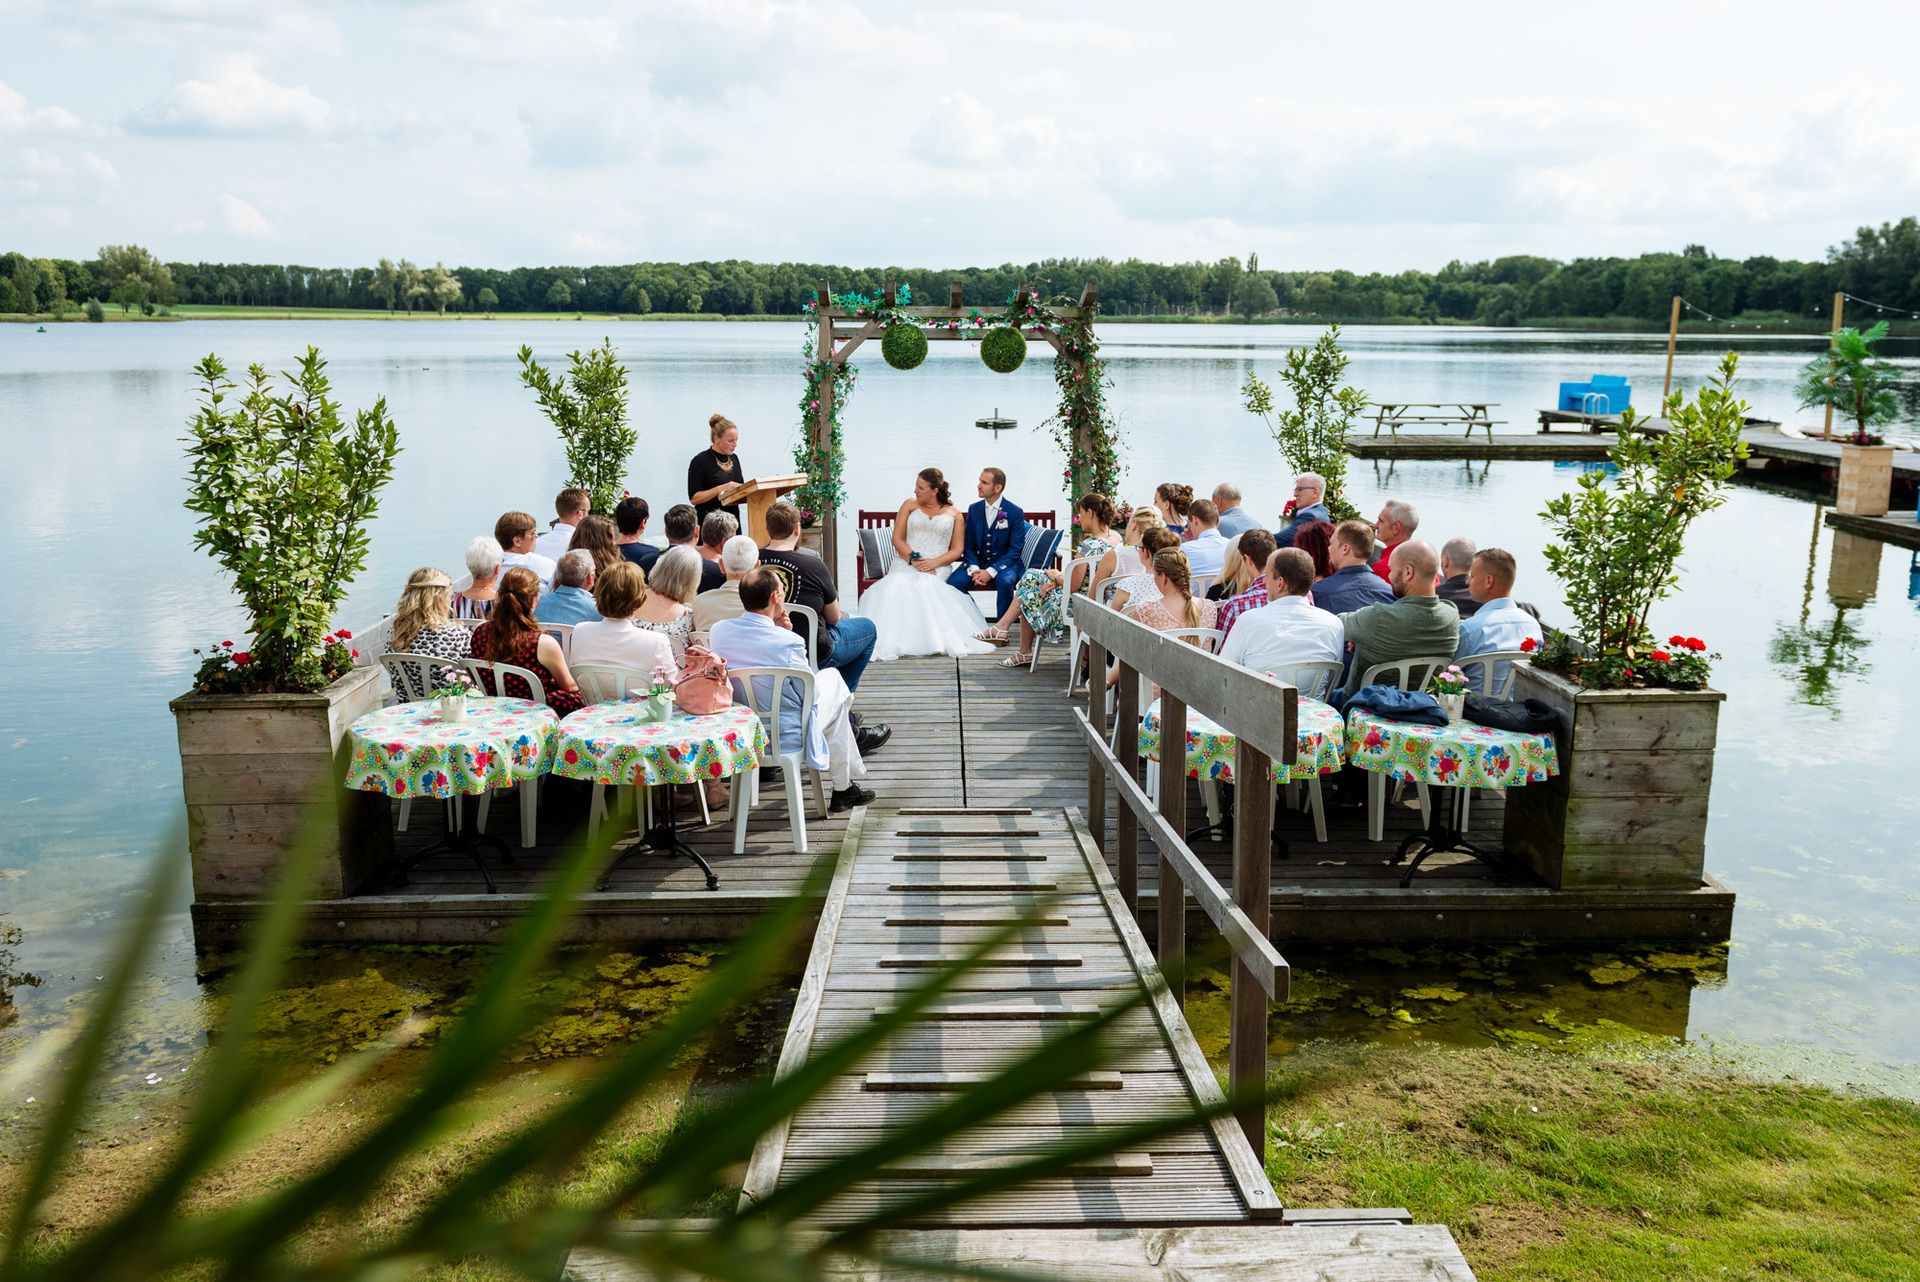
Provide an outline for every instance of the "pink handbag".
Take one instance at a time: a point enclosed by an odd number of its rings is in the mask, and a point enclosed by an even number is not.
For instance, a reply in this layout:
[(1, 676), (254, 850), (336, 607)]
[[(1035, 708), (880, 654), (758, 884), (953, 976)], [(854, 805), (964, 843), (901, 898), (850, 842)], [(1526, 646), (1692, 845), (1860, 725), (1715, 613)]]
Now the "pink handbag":
[(725, 659), (704, 649), (689, 646), (680, 675), (673, 683), (675, 704), (690, 715), (705, 715), (723, 711), (733, 703), (733, 689), (727, 675)]

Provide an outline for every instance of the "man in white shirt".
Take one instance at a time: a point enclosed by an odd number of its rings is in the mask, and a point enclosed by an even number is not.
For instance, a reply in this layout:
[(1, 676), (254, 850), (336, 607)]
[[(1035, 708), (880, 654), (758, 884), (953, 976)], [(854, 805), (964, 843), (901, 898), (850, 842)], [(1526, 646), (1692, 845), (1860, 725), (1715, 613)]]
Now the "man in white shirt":
[(569, 548), (577, 527), (590, 511), (591, 496), (586, 489), (569, 486), (558, 494), (555, 501), (557, 521), (547, 532), (538, 535), (534, 549), (536, 553), (557, 563)]
[[(827, 772), (833, 789), (829, 809), (838, 812), (871, 802), (876, 794), (854, 782), (867, 774), (849, 718), (852, 697), (838, 671), (827, 667), (816, 674), (812, 709), (803, 708), (799, 682), (785, 680), (781, 698), (781, 752), (800, 751), (808, 767)], [(778, 576), (769, 568), (751, 570), (739, 583), (743, 614), (716, 623), (710, 633), (710, 648), (733, 668), (766, 667), (809, 668), (804, 641), (792, 628), (784, 606)], [(746, 703), (745, 680), (752, 680), (761, 707), (771, 700), (771, 676), (735, 680), (736, 701)]]
[(720, 563), (727, 580), (718, 587), (697, 594), (692, 605), (695, 631), (708, 632), (718, 621), (737, 617), (744, 612), (738, 588), (746, 575), (759, 566), (758, 549), (750, 536), (736, 534), (725, 541), (720, 554)]
[[(1472, 559), (1468, 573), (1468, 590), (1473, 600), (1480, 603), (1472, 615), (1460, 620), (1458, 642), (1454, 655), (1456, 661), (1479, 653), (1520, 650), (1529, 638), (1537, 645), (1544, 637), (1538, 620), (1514, 603), (1511, 594), (1518, 573), (1514, 556), (1499, 548), (1478, 550)], [(1475, 694), (1482, 689), (1484, 664), (1461, 664)], [(1506, 681), (1511, 668), (1511, 661), (1501, 660), (1494, 665), (1495, 691)]]
[(1314, 563), (1307, 553), (1297, 548), (1280, 548), (1268, 560), (1265, 575), (1270, 604), (1241, 613), (1222, 647), (1220, 658), (1250, 670), (1269, 673), (1290, 681), (1293, 670), (1304, 663), (1341, 663), (1346, 643), (1341, 618), (1308, 602), (1307, 597), (1314, 584)]
[(535, 552), (537, 525), (532, 515), (522, 511), (511, 511), (502, 515), (496, 523), (494, 535), (503, 552), (502, 571), (516, 567), (528, 568), (539, 578), (542, 592), (550, 590), (556, 564), (554, 560)]
[(1199, 531), (1179, 548), (1186, 555), (1193, 577), (1216, 577), (1221, 573), (1229, 543), (1219, 530), (1220, 518), (1219, 511), (1210, 499), (1194, 500), (1189, 511), (1189, 525)]

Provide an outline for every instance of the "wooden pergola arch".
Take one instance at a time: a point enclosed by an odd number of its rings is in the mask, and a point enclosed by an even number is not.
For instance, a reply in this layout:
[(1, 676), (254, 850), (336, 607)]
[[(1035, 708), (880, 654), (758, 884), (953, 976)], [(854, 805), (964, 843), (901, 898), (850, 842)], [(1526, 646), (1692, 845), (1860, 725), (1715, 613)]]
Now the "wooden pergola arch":
[[(820, 280), (816, 288), (817, 344), (816, 359), (831, 369), (814, 389), (818, 405), (810, 428), (815, 446), (827, 444), (832, 432), (833, 382), (849, 357), (868, 339), (882, 335), (890, 315), (868, 318), (836, 304), (828, 283)], [(962, 281), (951, 281), (948, 304), (897, 306), (897, 285), (893, 282), (884, 283), (880, 304), (885, 313), (910, 316), (930, 322), (967, 322), (975, 315), (994, 315), (985, 309), (963, 305)], [(965, 324), (922, 329), (929, 341), (978, 341), (992, 327)], [(1097, 283), (1085, 284), (1078, 304), (1054, 309), (1051, 315), (1069, 324), (1091, 315), (1097, 301)], [(838, 565), (838, 515), (823, 522), (821, 555), (837, 581)], [(1066, 343), (1047, 325), (1021, 329), (1027, 339), (1044, 339), (1060, 357), (1066, 354)], [(1031, 285), (1022, 285), (1009, 309), (1014, 315), (1024, 310), (1035, 296)], [(1087, 489), (1087, 478), (1075, 474), (1070, 485), (1075, 494)], [(1073, 360), (1074, 364), (1084, 373), (1084, 362)]]

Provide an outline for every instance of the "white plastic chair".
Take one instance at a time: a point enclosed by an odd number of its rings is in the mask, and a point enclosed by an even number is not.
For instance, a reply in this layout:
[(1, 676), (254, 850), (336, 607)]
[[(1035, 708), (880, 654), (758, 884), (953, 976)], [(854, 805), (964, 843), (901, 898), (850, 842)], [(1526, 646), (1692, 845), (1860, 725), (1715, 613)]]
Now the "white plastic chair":
[[(581, 665), (569, 667), (587, 704), (615, 703), (625, 701), (631, 692), (638, 691), (643, 698), (651, 689), (652, 675), (639, 670), (612, 665)], [(589, 834), (595, 833), (608, 812), (605, 796), (606, 785), (594, 783), (589, 813)], [(651, 827), (651, 790), (642, 788), (644, 799), (641, 816), (643, 830)]]
[[(386, 674), (397, 702), (417, 702), (430, 700), (438, 684), (433, 670), (455, 668), (467, 671), (477, 687), (477, 669), (472, 659), (453, 659), (414, 653), (390, 652), (378, 655), (378, 662)], [(406, 833), (410, 823), (413, 797), (402, 797), (396, 830)], [(448, 803), (455, 809), (449, 821), (451, 827), (457, 828), (460, 821), (457, 811), (461, 801), (456, 796)]]
[[(1295, 687), (1299, 698), (1326, 701), (1327, 697), (1339, 684), (1344, 665), (1337, 661), (1321, 661), (1297, 664), (1272, 673)], [(1328, 839), (1323, 799), (1319, 776), (1315, 775), (1303, 781), (1292, 781), (1287, 785), (1290, 808), (1299, 809), (1298, 790), (1304, 782), (1308, 805), (1314, 824), (1317, 843), (1325, 843)]]
[[(1217, 653), (1225, 635), (1221, 630), (1212, 628), (1177, 628), (1163, 630), (1161, 635), (1178, 639), (1197, 638), (1201, 648), (1210, 653)], [(1156, 694), (1152, 683), (1143, 681), (1139, 683), (1139, 695), (1142, 719)], [(1216, 789), (1206, 804), (1210, 825), (1218, 825), (1220, 821)], [(1158, 798), (1158, 771), (1149, 770), (1148, 775), (1148, 796), (1157, 804)], [(1208, 798), (1207, 790), (1203, 789), (1203, 799)], [(1110, 713), (1112, 700), (1108, 699)], [(1184, 753), (1184, 743), (1180, 749)]]
[[(769, 738), (772, 761), (781, 771), (796, 853), (807, 854), (805, 811), (801, 801), (803, 772), (809, 771), (805, 764), (806, 725), (813, 718), (815, 673), (809, 669), (781, 667), (730, 667), (728, 677), (738, 679), (736, 694), (744, 688), (747, 703), (760, 718)], [(758, 799), (758, 770), (744, 770), (733, 775), (731, 796), (734, 824), (734, 854), (744, 853), (748, 814)], [(798, 749), (784, 752), (781, 735), (786, 712), (782, 696), (789, 680), (801, 684), (801, 705), (805, 710)], [(827, 818), (828, 807), (820, 771), (811, 771), (811, 791), (819, 818)], [(764, 693), (752, 678), (769, 678)]]
[[(1442, 656), (1417, 656), (1373, 665), (1364, 671), (1357, 689), (1374, 684), (1391, 684), (1404, 691), (1419, 691), (1427, 684), (1433, 674), (1452, 664), (1452, 655)], [(1369, 838), (1375, 841), (1384, 840), (1384, 817), (1386, 801), (1385, 774), (1368, 772)], [(1416, 781), (1415, 787), (1419, 801), (1423, 825), (1431, 823), (1431, 803), (1426, 783)], [(1391, 682), (1380, 679), (1387, 673), (1396, 674)], [(1396, 785), (1395, 798), (1400, 794)]]
[[(546, 693), (540, 677), (528, 669), (515, 665), (478, 659), (463, 661), (463, 666), (474, 672), (481, 692), (488, 689), (486, 682), (477, 680), (483, 672), (492, 676), (492, 691), (505, 698), (505, 677), (516, 676), (526, 681), (532, 702), (547, 707)], [(537, 843), (537, 810), (540, 779), (516, 781), (512, 786), (520, 792), (521, 806), (521, 844), (523, 848), (533, 848)], [(482, 794), (476, 821), (477, 831), (485, 833), (494, 789)]]
[(818, 672), (817, 648), (819, 639), (823, 633), (822, 623), (817, 612), (810, 607), (793, 603), (786, 603), (785, 608), (795, 623), (800, 625), (799, 630), (804, 639), (809, 667)]
[[(1492, 699), (1509, 699), (1515, 675), (1514, 661), (1533, 657), (1530, 652), (1518, 650), (1484, 652), (1462, 658), (1457, 661), (1464, 670), (1470, 665), (1479, 665), (1482, 697)], [(1464, 833), (1468, 826), (1472, 788), (1463, 786), (1457, 790), (1456, 815), (1456, 828)]]
[(554, 637), (560, 646), (564, 657), (571, 663), (571, 643), (574, 624), (540, 622), (537, 625), (541, 632)]

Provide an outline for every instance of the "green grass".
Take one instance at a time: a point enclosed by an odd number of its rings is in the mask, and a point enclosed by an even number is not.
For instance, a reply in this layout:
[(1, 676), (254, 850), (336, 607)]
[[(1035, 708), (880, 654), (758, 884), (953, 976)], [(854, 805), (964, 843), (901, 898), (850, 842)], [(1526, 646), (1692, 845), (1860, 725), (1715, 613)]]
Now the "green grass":
[(1373, 1047), (1348, 1043), (1311, 1043), (1291, 1055), (1273, 1081), (1281, 1100), (1270, 1109), (1269, 1172), (1289, 1205), (1407, 1206), (1419, 1221), (1449, 1224), (1481, 1279), (1581, 1280), (1734, 1278), (1911, 1279), (1920, 1275), (1920, 1249), (1911, 1229), (1920, 1219), (1920, 1109), (1903, 1101), (1836, 1094), (1807, 1086), (1703, 1077), (1642, 1063), (1618, 1063), (1552, 1052)]

